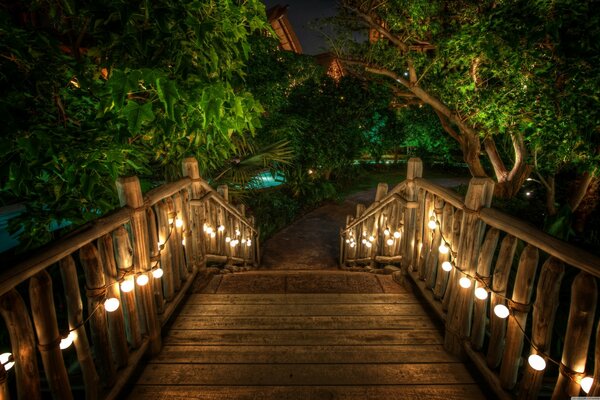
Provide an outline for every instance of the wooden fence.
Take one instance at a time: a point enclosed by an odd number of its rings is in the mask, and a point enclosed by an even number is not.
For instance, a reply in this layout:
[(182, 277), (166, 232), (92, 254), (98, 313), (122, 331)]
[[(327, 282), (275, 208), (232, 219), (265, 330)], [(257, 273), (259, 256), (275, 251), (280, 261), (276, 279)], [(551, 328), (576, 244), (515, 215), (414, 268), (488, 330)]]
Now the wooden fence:
[[(49, 391), (54, 399), (66, 400), (85, 395), (86, 399), (115, 399), (146, 353), (157, 354), (161, 348), (161, 329), (180, 303), (198, 273), (203, 273), (207, 262), (258, 264), (258, 234), (251, 219), (247, 219), (243, 208), (236, 209), (228, 203), (227, 186), (221, 187), (217, 193), (200, 177), (197, 160), (190, 158), (183, 161), (183, 179), (154, 189), (143, 195), (137, 177), (122, 178), (116, 182), (122, 208), (47, 246), (17, 265), (3, 267), (0, 277), (0, 311), (6, 326), (6, 334), (10, 339), (11, 351), (0, 356), (0, 398), (41, 399)], [(12, 381), (17, 393), (11, 393)], [(15, 372), (14, 380), (7, 375)]]
[[(348, 216), (346, 226), (341, 232), (340, 262), (344, 265), (388, 263), (400, 263), (403, 273), (413, 280), (440, 319), (445, 322), (445, 349), (454, 354), (469, 357), (500, 398), (536, 399), (541, 393), (556, 399), (567, 399), (573, 396), (600, 395), (600, 368), (595, 369), (589, 359), (600, 365), (600, 329), (596, 335), (595, 358), (590, 345), (597, 301), (597, 278), (600, 274), (600, 258), (557, 239), (521, 221), (491, 208), (494, 183), (489, 179), (472, 178), (465, 197), (423, 179), (421, 160), (412, 158), (408, 163), (407, 179), (388, 193), (386, 184), (379, 185), (374, 203), (367, 208), (358, 204), (355, 216)], [(560, 324), (554, 324), (557, 316), (568, 315)]]

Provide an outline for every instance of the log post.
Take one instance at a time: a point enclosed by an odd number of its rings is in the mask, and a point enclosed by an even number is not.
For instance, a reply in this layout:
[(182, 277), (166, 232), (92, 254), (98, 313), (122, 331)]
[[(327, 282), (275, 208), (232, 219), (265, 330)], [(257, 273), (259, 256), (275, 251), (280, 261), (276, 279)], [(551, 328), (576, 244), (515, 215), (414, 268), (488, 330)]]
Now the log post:
[(523, 251), (520, 258), (511, 300), (509, 308), (511, 312), (508, 319), (506, 338), (506, 344), (503, 355), (499, 377), (502, 387), (506, 389), (511, 389), (515, 387), (517, 380), (517, 375), (522, 354), (525, 334), (522, 329), (525, 329), (526, 325), (536, 272), (539, 261), (539, 253), (538, 249), (531, 245), (527, 245)]
[[(374, 240), (371, 256), (371, 266), (374, 267), (376, 266), (376, 257), (384, 247), (382, 236), (383, 229), (381, 228), (382, 222), (382, 212), (380, 211), (374, 215), (374, 224), (373, 233), (372, 233), (375, 237), (375, 242)], [(388, 191), (388, 183), (378, 183), (376, 191), (374, 206), (375, 205), (379, 204), (383, 198), (387, 195)]]
[[(480, 251), (477, 267), (477, 276), (478, 280), (475, 283), (475, 289), (482, 287), (487, 291), (490, 284), (490, 272), (494, 254), (499, 240), (499, 231), (492, 227), (487, 233)], [(487, 318), (487, 309), (488, 299), (483, 300), (476, 298), (475, 301), (473, 317), (473, 326), (471, 334), (471, 341), (472, 347), (476, 350), (480, 350), (483, 346), (485, 335), (485, 330)]]
[(170, 236), (168, 236), (167, 243), (169, 247), (169, 252), (171, 259), (174, 285), (175, 293), (180, 290), (182, 280), (183, 280), (182, 274), (184, 269), (185, 269), (182, 250), (180, 251), (181, 244), (179, 236), (180, 228), (176, 228), (177, 210), (176, 212), (175, 204), (172, 198), (163, 199), (165, 200), (167, 206), (169, 219), (169, 228)]
[[(439, 197), (434, 197), (434, 211), (436, 219), (439, 223), (434, 232), (434, 236), (429, 255), (426, 260), (425, 271), (425, 279), (429, 288), (433, 290), (437, 278), (439, 259), (441, 255), (439, 249), (442, 239), (442, 228), (445, 223), (443, 218), (444, 200)], [(446, 236), (445, 236), (448, 240), (450, 239)]]
[[(448, 282), (449, 272), (442, 270), (442, 264), (450, 259), (449, 254), (440, 254), (438, 261), (436, 279), (435, 284), (433, 289), (434, 297), (439, 300), (443, 298)], [(449, 240), (452, 248), (452, 243), (453, 209), (452, 204), (446, 203), (443, 210), (442, 225), (440, 228), (443, 233), (443, 236)]]
[[(193, 242), (189, 247), (193, 249), (192, 253), (193, 257), (193, 268), (197, 268), (202, 269), (202, 273), (205, 273), (206, 264), (205, 262), (204, 255), (201, 250), (204, 248), (204, 237), (202, 229), (204, 221), (203, 220), (203, 215), (197, 207), (191, 207), (190, 226), (190, 230)], [(183, 159), (182, 166), (183, 176), (186, 176), (190, 178), (192, 182), (190, 186), (191, 196), (192, 200), (200, 199), (203, 196), (202, 181), (199, 171), (198, 161), (192, 157)]]
[[(415, 215), (415, 232), (413, 249), (412, 254), (412, 260), (420, 260), (423, 250), (426, 225), (425, 218), (426, 211), (425, 204), (426, 192), (422, 189), (417, 189)], [(403, 247), (398, 249), (400, 252), (409, 247), (407, 243), (405, 231), (403, 234)], [(410, 269), (416, 271), (418, 262)], [(407, 215), (403, 211), (403, 216)]]
[(464, 209), (461, 227), (461, 232), (457, 256), (456, 265), (453, 271), (455, 278), (451, 283), (454, 285), (447, 315), (444, 346), (450, 353), (461, 356), (464, 354), (462, 339), (469, 336), (471, 327), (473, 296), (473, 285), (467, 289), (457, 286), (462, 271), (470, 276), (475, 276), (475, 267), (481, 243), (485, 229), (485, 224), (479, 220), (477, 213), (481, 207), (490, 207), (493, 194), (494, 182), (488, 178), (472, 178), (465, 199)]
[[(121, 289), (121, 298), (126, 316), (126, 329), (128, 340), (132, 347), (136, 349), (140, 346), (142, 341), (138, 313), (136, 305), (135, 290), (125, 292)], [(132, 273), (132, 251), (127, 230), (122, 226), (113, 232), (114, 237), (117, 265), (119, 272), (124, 275)], [(133, 285), (136, 285), (132, 275), (124, 279), (131, 281)]]
[(16, 289), (12, 289), (0, 298), (0, 313), (4, 320), (10, 339), (12, 353), (15, 363), (14, 367), (16, 378), (17, 392), (19, 400), (37, 399), (41, 398), (40, 382), (34, 333), (32, 323), (24, 301)]
[[(174, 208), (176, 215), (176, 222), (177, 220), (181, 221), (180, 226), (176, 223), (174, 229), (173, 234), (175, 234), (174, 241), (173, 243), (177, 252), (179, 253), (180, 267), (180, 278), (182, 281), (186, 281), (189, 273), (184, 250), (183, 241), (186, 224), (184, 221), (183, 212), (183, 203), (180, 195), (181, 194), (177, 193), (172, 196)], [(215, 226), (215, 231), (217, 228)]]
[(38, 339), (38, 346), (44, 367), (45, 373), (53, 398), (57, 400), (66, 400), (73, 399), (67, 371), (64, 362), (62, 352), (59, 346), (61, 339), (56, 318), (51, 279), (48, 273), (44, 270), (33, 276), (30, 280), (29, 291), (33, 319)]
[[(117, 187), (120, 201), (122, 206), (126, 205), (132, 208), (131, 222), (130, 220), (133, 240), (134, 252), (133, 266), (137, 273), (148, 273), (150, 266), (149, 248), (147, 230), (147, 224), (144, 203), (139, 180), (135, 177), (118, 178), (117, 183)], [(144, 308), (143, 312), (145, 318), (150, 341), (151, 354), (156, 355), (160, 351), (161, 345), (161, 334), (160, 327), (153, 298), (152, 284), (151, 283), (141, 287), (139, 291)]]
[[(536, 299), (534, 303), (530, 354), (549, 353), (556, 311), (559, 304), (559, 296), (560, 288), (564, 274), (564, 264), (556, 258), (551, 257), (543, 265), (536, 291)], [(535, 370), (526, 362), (523, 376), (521, 379), (518, 399), (523, 400), (537, 400), (545, 371), (539, 371)]]
[(229, 193), (227, 185), (219, 185), (217, 188), (217, 192), (224, 200), (227, 204), (229, 201), (229, 197), (228, 193)]
[(420, 248), (418, 251), (419, 257), (415, 259), (415, 264), (418, 271), (419, 280), (425, 280), (427, 260), (432, 249), (433, 238), (434, 232), (428, 226), (428, 222), (433, 212), (434, 205), (433, 204), (433, 195), (427, 191), (425, 194), (424, 201), (423, 214), (421, 223), (422, 227), (422, 231), (415, 235), (415, 245), (417, 245), (417, 241)]
[(197, 260), (195, 243), (193, 235), (193, 224), (190, 203), (190, 196), (188, 190), (181, 190), (180, 195), (182, 206), (182, 218), (183, 222), (182, 243), (185, 255), (186, 265), (189, 273), (193, 273), (196, 269), (196, 258)]
[(507, 235), (502, 241), (494, 271), (492, 282), (492, 291), (490, 302), (490, 338), (488, 347), (487, 364), (490, 369), (494, 369), (500, 365), (505, 341), (506, 323), (506, 319), (498, 318), (494, 313), (494, 309), (498, 304), (506, 305), (503, 297), (506, 295), (508, 280), (513, 262), (517, 244), (517, 239), (511, 235)]
[(597, 286), (595, 277), (585, 272), (580, 272), (573, 281), (571, 292), (571, 303), (561, 362), (558, 379), (552, 396), (552, 400), (565, 399), (579, 395), (580, 389), (579, 382), (585, 370), (588, 348), (594, 321), (597, 298)]
[(91, 352), (85, 326), (83, 323), (83, 308), (75, 263), (71, 255), (62, 258), (59, 262), (66, 300), (69, 324), (70, 329), (77, 327), (74, 331), (75, 335), (74, 344), (82, 373), (85, 388), (86, 400), (94, 400), (98, 398), (99, 384), (99, 379)]
[[(460, 209), (456, 209), (453, 216), (452, 235), (452, 242), (451, 251), (447, 256), (449, 261), (456, 258), (457, 254), (456, 250), (459, 246), (461, 229), (462, 220), (464, 212)], [(447, 283), (442, 302), (442, 308), (444, 311), (448, 311), (451, 301), (453, 298), (453, 292), (456, 287), (455, 271), (451, 270), (448, 274)]]
[[(117, 367), (122, 368), (128, 364), (129, 352), (126, 337), (123, 309), (120, 305), (114, 312), (107, 313), (107, 317), (109, 326), (109, 335), (111, 344)], [(98, 242), (98, 248), (102, 262), (107, 287), (107, 298), (115, 298), (122, 304), (119, 287), (118, 280), (112, 236), (108, 234), (100, 238)]]
[(171, 301), (173, 299), (175, 292), (175, 279), (179, 280), (178, 276), (175, 272), (171, 255), (172, 241), (167, 240), (171, 227), (169, 223), (169, 212), (167, 204), (165, 201), (161, 201), (155, 206), (157, 207), (158, 221), (158, 232), (159, 242), (162, 248), (160, 254), (161, 263), (164, 273), (162, 280), (164, 295), (167, 301)]
[(85, 274), (87, 291), (89, 320), (93, 346), (100, 376), (104, 386), (110, 387), (114, 384), (116, 376), (116, 372), (111, 351), (111, 346), (104, 306), (104, 302), (107, 296), (105, 286), (106, 282), (98, 251), (94, 245), (90, 243), (81, 248), (80, 253), (80, 258)]
[(10, 391), (8, 386), (7, 377), (8, 379), (7, 372), (4, 367), (4, 365), (0, 365), (0, 400), (10, 400)]
[[(416, 268), (416, 261), (414, 258), (416, 235), (416, 208), (406, 207), (404, 218), (404, 226), (406, 238), (405, 243), (405, 247), (403, 254), (402, 268), (405, 275), (408, 270)], [(406, 188), (406, 200), (412, 202), (417, 201), (417, 188), (414, 179), (422, 177), (423, 169), (423, 165), (421, 159), (417, 158), (410, 158), (407, 165)]]

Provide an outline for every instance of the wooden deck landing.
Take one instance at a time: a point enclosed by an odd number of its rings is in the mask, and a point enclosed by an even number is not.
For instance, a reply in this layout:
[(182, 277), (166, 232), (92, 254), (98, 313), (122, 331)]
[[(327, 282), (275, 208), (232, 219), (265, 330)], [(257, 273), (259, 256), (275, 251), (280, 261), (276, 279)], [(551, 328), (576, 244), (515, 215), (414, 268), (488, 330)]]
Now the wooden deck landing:
[[(247, 282), (280, 276), (289, 281), (290, 274), (281, 273), (245, 273), (226, 276), (208, 288), (215, 293), (191, 294), (165, 337), (163, 351), (147, 365), (130, 393), (130, 399), (345, 399), (482, 399), (486, 398), (472, 376), (463, 364), (443, 350), (443, 336), (410, 290), (394, 287), (390, 277), (339, 272), (294, 272), (292, 280), (312, 282), (313, 290), (301, 285), (303, 293), (293, 293), (293, 284), (282, 294), (275, 284), (273, 293), (252, 293)], [(336, 287), (335, 280), (346, 280), (353, 275), (366, 275), (365, 280), (375, 279), (372, 293), (356, 293), (356, 287), (349, 293), (318, 293)], [(235, 280), (239, 280), (239, 293), (235, 293)], [(329, 283), (325, 287), (319, 280)]]

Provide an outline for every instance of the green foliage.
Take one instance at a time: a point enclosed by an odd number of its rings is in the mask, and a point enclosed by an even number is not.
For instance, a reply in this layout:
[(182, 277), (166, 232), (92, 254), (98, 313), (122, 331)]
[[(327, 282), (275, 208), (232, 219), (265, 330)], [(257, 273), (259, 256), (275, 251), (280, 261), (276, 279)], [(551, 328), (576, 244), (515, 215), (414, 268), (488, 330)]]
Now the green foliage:
[(1, 184), (0, 201), (4, 204), (23, 201), (28, 209), (22, 220), (12, 222), (15, 230), (23, 223), (23, 241), (27, 246), (49, 240), (49, 221), (66, 219), (77, 225), (108, 211), (116, 205), (115, 178), (126, 174), (141, 174), (151, 181), (178, 176), (181, 158), (192, 155), (199, 159), (203, 171), (215, 170), (238, 152), (238, 147), (247, 142), (248, 133), (260, 126), (261, 106), (250, 93), (240, 87), (250, 49), (248, 38), (255, 30), (265, 29), (264, 6), (260, 1), (211, 0), (183, 2), (168, 0), (153, 1), (56, 2), (39, 0), (15, 5), (19, 12), (9, 13), (5, 7), (0, 13), (0, 116), (3, 120), (5, 145), (0, 151)]

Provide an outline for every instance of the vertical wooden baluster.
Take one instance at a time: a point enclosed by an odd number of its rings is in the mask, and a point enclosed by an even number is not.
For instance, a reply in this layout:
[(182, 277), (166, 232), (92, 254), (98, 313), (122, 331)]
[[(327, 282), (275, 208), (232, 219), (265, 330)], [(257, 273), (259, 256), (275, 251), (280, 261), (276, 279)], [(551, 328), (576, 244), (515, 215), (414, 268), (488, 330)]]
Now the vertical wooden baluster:
[(567, 399), (579, 395), (580, 389), (580, 384), (569, 377), (569, 374), (582, 374), (585, 370), (588, 348), (594, 321), (597, 299), (597, 286), (595, 277), (585, 272), (580, 272), (573, 281), (571, 292), (571, 303), (561, 362), (564, 367), (559, 369), (559, 376), (553, 392), (552, 400)]
[[(528, 313), (525, 309), (516, 309), (513, 307), (509, 316), (508, 321), (506, 337), (506, 344), (501, 365), (500, 376), (500, 381), (503, 388), (508, 389), (512, 389), (516, 384), (520, 358), (522, 354), (524, 339), (524, 333), (521, 329), (525, 329)], [(530, 245), (527, 245), (521, 255), (518, 268), (512, 295), (512, 302), (517, 304), (528, 305), (531, 300), (536, 272), (539, 261), (538, 249)]]
[[(157, 222), (156, 216), (152, 207), (148, 207), (146, 211), (146, 217), (148, 224), (148, 232), (151, 255), (151, 263), (152, 268), (160, 267), (163, 271), (163, 277), (165, 272), (161, 263), (161, 258), (159, 254), (159, 241), (160, 241), (156, 224)], [(164, 298), (162, 284), (162, 278), (154, 278), (153, 276), (149, 278), (153, 281), (153, 292), (156, 308), (158, 313), (161, 314), (164, 312)]]
[(473, 299), (473, 285), (467, 289), (456, 286), (460, 278), (460, 270), (473, 277), (475, 273), (475, 265), (486, 225), (478, 219), (476, 212), (482, 207), (490, 207), (493, 192), (494, 182), (488, 178), (472, 178), (465, 199), (465, 210), (461, 227), (461, 234), (458, 248), (457, 265), (453, 270), (455, 278), (453, 291), (447, 314), (444, 347), (451, 353), (457, 355), (464, 354), (462, 338), (470, 335)]
[[(443, 298), (448, 282), (449, 273), (443, 270), (442, 267), (443, 262), (450, 260), (450, 253), (448, 254), (440, 254), (439, 256), (437, 268), (437, 274), (434, 289), (433, 288), (434, 297), (439, 300)], [(443, 235), (450, 243), (450, 248), (452, 249), (454, 245), (452, 241), (453, 211), (453, 207), (448, 203), (446, 203), (443, 210), (442, 223), (440, 228)]]
[[(456, 249), (458, 248), (460, 240), (460, 234), (463, 216), (463, 211), (458, 209), (454, 211), (453, 220), (453, 241), (452, 252), (448, 256), (450, 262), (450, 258), (456, 259), (457, 253)], [(448, 310), (455, 290), (457, 287), (455, 271), (451, 270), (448, 274), (448, 280), (446, 288), (442, 302), (442, 308), (445, 312)]]
[[(137, 177), (129, 177), (127, 178), (120, 178), (117, 182), (117, 188), (121, 205), (127, 205), (132, 208), (131, 225), (134, 249), (134, 266), (136, 273), (147, 273), (150, 268), (150, 262), (146, 215), (144, 209), (144, 202), (139, 181)], [(139, 291), (141, 298), (141, 302), (144, 306), (143, 310), (150, 341), (151, 354), (155, 355), (160, 351), (161, 345), (161, 336), (160, 327), (152, 294), (152, 279), (150, 283), (141, 287)]]
[(159, 240), (162, 245), (161, 256), (160, 254), (161, 263), (164, 273), (162, 280), (164, 295), (167, 301), (171, 301), (173, 299), (175, 292), (175, 287), (176, 275), (171, 254), (171, 241), (166, 240), (169, 234), (171, 227), (169, 224), (169, 214), (168, 207), (165, 201), (161, 201), (155, 206), (157, 207), (158, 223), (158, 230)]
[[(170, 235), (168, 240), (169, 252), (171, 256), (171, 261), (173, 276), (173, 280), (175, 292), (179, 291), (181, 286), (183, 265), (183, 255), (177, 245), (179, 238), (179, 229), (175, 227), (177, 215), (174, 202), (171, 198), (166, 198), (165, 201), (167, 205), (169, 220), (169, 229)], [(212, 226), (215, 230), (216, 227)]]
[[(364, 258), (364, 249), (365, 247), (362, 242), (364, 238), (363, 234), (364, 230), (364, 223), (360, 223), (357, 228), (356, 247), (356, 255), (355, 259)], [(365, 204), (357, 204), (355, 211), (355, 218), (358, 219), (364, 212), (365, 208)]]
[[(127, 292), (121, 291), (121, 298), (126, 317), (126, 329), (128, 340), (133, 349), (137, 349), (141, 344), (142, 339), (141, 336), (140, 323), (136, 305), (135, 290)], [(117, 265), (119, 273), (123, 275), (131, 274), (133, 264), (131, 247), (128, 232), (122, 225), (114, 231), (114, 239)], [(135, 285), (135, 279), (131, 276), (126, 277)]]
[[(185, 224), (183, 216), (183, 203), (180, 195), (181, 194), (177, 193), (172, 196), (174, 208), (176, 215), (176, 220), (180, 220), (183, 224), (178, 228), (176, 223), (173, 233), (177, 235), (175, 235), (174, 245), (176, 250), (179, 254), (180, 266), (180, 278), (182, 281), (186, 281), (188, 276), (188, 269), (185, 256), (184, 249), (182, 243), (184, 236), (184, 232)], [(215, 226), (215, 231), (217, 228)]]
[(495, 267), (492, 280), (492, 291), (490, 301), (490, 338), (488, 348), (487, 363), (490, 368), (494, 369), (500, 365), (505, 342), (506, 320), (498, 317), (494, 314), (494, 307), (501, 304), (506, 305), (503, 297), (506, 295), (508, 280), (513, 262), (517, 244), (517, 239), (511, 235), (507, 235), (502, 241)]
[(593, 382), (590, 390), (588, 394), (591, 397), (600, 397), (600, 325), (599, 323), (596, 332), (594, 366)]
[[(534, 303), (530, 354), (549, 353), (556, 311), (559, 304), (559, 298), (560, 288), (564, 274), (564, 264), (554, 257), (550, 257), (543, 265), (536, 291), (536, 299)], [(537, 400), (545, 371), (539, 371), (535, 370), (525, 361), (524, 368), (524, 373), (520, 383), (519, 400)]]
[(430, 192), (425, 193), (423, 221), (422, 220), (423, 228), (422, 241), (423, 245), (419, 252), (420, 256), (416, 262), (420, 280), (424, 280), (426, 272), (426, 262), (432, 250), (433, 239), (432, 236), (433, 231), (427, 225), (430, 219), (431, 214), (433, 214), (433, 196)]
[(109, 387), (113, 385), (116, 377), (116, 372), (111, 350), (111, 346), (109, 336), (105, 309), (103, 304), (106, 298), (105, 286), (106, 282), (98, 251), (93, 244), (88, 244), (80, 249), (80, 259), (84, 269), (88, 294), (88, 311), (91, 315), (89, 319), (94, 352), (98, 366), (98, 371), (103, 385)]
[[(418, 189), (416, 197), (417, 204), (415, 210), (415, 217), (416, 221), (415, 226), (414, 245), (412, 247), (406, 243), (407, 239), (406, 232), (403, 232), (403, 245), (402, 249), (413, 248), (412, 253), (412, 259), (416, 260), (420, 260), (425, 239), (426, 231), (426, 226), (425, 217), (426, 213), (425, 208), (425, 200), (426, 192), (422, 189)], [(416, 264), (415, 267), (410, 270), (416, 270)]]
[[(434, 239), (432, 243), (431, 250), (427, 262), (425, 270), (426, 270), (426, 275), (425, 275), (427, 287), (433, 289), (435, 285), (435, 281), (437, 276), (437, 271), (440, 255), (439, 248), (442, 243), (442, 229), (444, 222), (443, 218), (444, 200), (436, 196), (434, 200), (434, 211), (438, 225), (434, 232)], [(450, 245), (448, 242), (448, 248)]]
[(182, 204), (183, 236), (182, 243), (185, 243), (184, 248), (186, 264), (188, 272), (192, 273), (196, 269), (195, 265), (197, 257), (195, 251), (196, 249), (194, 244), (192, 214), (191, 214), (189, 193), (188, 190), (182, 190), (180, 193)]
[(7, 379), (8, 378), (7, 373), (3, 365), (0, 364), (0, 400), (10, 400), (10, 392)]
[[(406, 234), (406, 238), (405, 242), (406, 246), (403, 252), (403, 260), (402, 264), (404, 272), (416, 268), (418, 260), (414, 258), (415, 252), (415, 246), (417, 237), (416, 226), (416, 208), (410, 207), (405, 207), (404, 224), (404, 229)], [(418, 158), (410, 158), (407, 165), (406, 188), (406, 201), (413, 202), (417, 200), (417, 189), (414, 179), (422, 177), (423, 166), (422, 161)]]
[(32, 324), (29, 313), (21, 296), (16, 289), (11, 289), (0, 298), (0, 313), (4, 320), (10, 339), (12, 353), (15, 363), (14, 367), (16, 377), (17, 393), (20, 400), (41, 399), (40, 383), (34, 333)]
[(53, 398), (57, 400), (68, 400), (73, 398), (70, 386), (68, 375), (63, 358), (62, 352), (59, 346), (61, 339), (58, 328), (54, 303), (52, 287), (52, 282), (49, 274), (45, 271), (41, 271), (30, 279), (29, 293), (31, 303), (32, 315), (38, 339), (38, 346), (44, 367), (45, 373)]
[(59, 261), (67, 306), (68, 317), (70, 329), (74, 329), (75, 336), (74, 343), (80, 367), (82, 372), (86, 396), (86, 400), (94, 400), (98, 398), (99, 384), (99, 379), (91, 352), (86, 331), (86, 327), (83, 323), (83, 309), (77, 273), (75, 263), (71, 255), (69, 255)]
[[(190, 220), (191, 224), (191, 233), (193, 241), (192, 254), (194, 255), (193, 268), (198, 269), (199, 267), (204, 275), (205, 272), (206, 264), (202, 250), (204, 247), (204, 238), (202, 229), (203, 223), (202, 211), (197, 207), (192, 207)], [(191, 178), (192, 182), (190, 186), (191, 194), (191, 199), (200, 199), (204, 192), (202, 188), (201, 177), (199, 171), (198, 161), (195, 158), (191, 157), (183, 159), (182, 167), (183, 175)]]
[(98, 248), (101, 258), (107, 285), (109, 285), (107, 289), (107, 298), (116, 298), (119, 302), (120, 306), (113, 312), (107, 313), (107, 317), (109, 326), (109, 335), (117, 367), (121, 368), (127, 365), (129, 354), (125, 330), (124, 317), (119, 287), (117, 273), (112, 236), (108, 234), (100, 238), (98, 244)]
[[(478, 281), (475, 282), (475, 289), (482, 287), (488, 292), (487, 286), (491, 284), (489, 277), (494, 254), (499, 240), (499, 231), (492, 227), (487, 233), (480, 251), (477, 267), (477, 276), (486, 284), (483, 284)], [(487, 319), (487, 309), (488, 299), (481, 299), (475, 298), (474, 302), (473, 321), (473, 326), (471, 334), (471, 346), (476, 350), (480, 350), (483, 346), (485, 335), (485, 330)]]
[[(374, 226), (373, 227), (373, 233), (372, 233), (375, 238), (372, 249), (371, 258), (371, 266), (374, 267), (376, 266), (376, 256), (380, 254), (380, 251), (385, 247), (381, 245), (381, 240), (383, 228), (381, 226), (381, 219), (382, 215), (380, 210), (380, 212), (376, 213), (373, 219)], [(388, 183), (378, 183), (375, 196), (375, 200), (373, 206), (378, 205), (381, 201), (388, 193)]]

